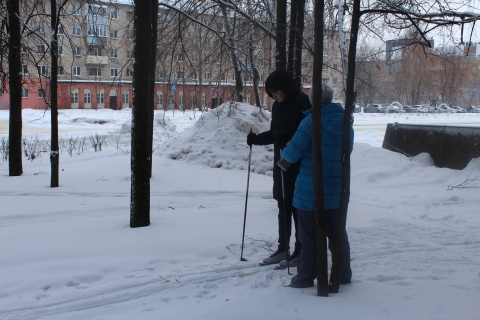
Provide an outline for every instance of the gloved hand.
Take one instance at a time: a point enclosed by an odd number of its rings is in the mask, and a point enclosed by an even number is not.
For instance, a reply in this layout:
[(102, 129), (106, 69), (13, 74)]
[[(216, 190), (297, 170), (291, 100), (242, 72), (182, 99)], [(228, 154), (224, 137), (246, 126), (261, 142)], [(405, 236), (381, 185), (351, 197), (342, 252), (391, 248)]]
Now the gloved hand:
[(247, 144), (250, 146), (254, 145), (257, 139), (258, 135), (252, 132), (250, 132), (247, 136)]
[(280, 160), (277, 161), (277, 165), (284, 171), (288, 171), (287, 170), (291, 164), (282, 157), (281, 156)]
[(277, 145), (281, 148), (285, 147), (291, 138), (289, 134), (281, 131), (277, 131), (274, 136), (274, 140), (276, 145)]

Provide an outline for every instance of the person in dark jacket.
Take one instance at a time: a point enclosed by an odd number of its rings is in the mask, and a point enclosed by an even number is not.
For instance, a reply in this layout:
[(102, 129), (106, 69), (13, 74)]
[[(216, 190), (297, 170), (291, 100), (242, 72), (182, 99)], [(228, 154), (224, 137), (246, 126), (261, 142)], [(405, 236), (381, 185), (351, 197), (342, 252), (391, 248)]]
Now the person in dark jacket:
[[(299, 235), (302, 246), (297, 269), (297, 275), (292, 278), (290, 287), (297, 288), (313, 287), (317, 272), (316, 243), (316, 233), (314, 207), (314, 188), (312, 142), (312, 115), (310, 109), (305, 119), (301, 122), (297, 131), (286, 148), (282, 151), (282, 157), (277, 164), (284, 170), (290, 170), (290, 164), (301, 160), (300, 172), (296, 180), (294, 195), (293, 206), (298, 209)], [(322, 88), (321, 123), (321, 138), (324, 199), (324, 206), (327, 219), (327, 227), (328, 247), (332, 253), (336, 243), (336, 227), (340, 221), (340, 214), (339, 210), (342, 179), (342, 132), (344, 111), (341, 105), (336, 103), (331, 103), (334, 91), (323, 82)], [(346, 284), (351, 283), (352, 272), (350, 266), (350, 248), (346, 231), (343, 237), (343, 248), (345, 255), (340, 284)], [(354, 134), (352, 124), (350, 130), (350, 152), (352, 151)]]
[(284, 192), (282, 192), (282, 180), (280, 168), (275, 164), (281, 157), (280, 153), (287, 143), (292, 137), (297, 129), (301, 121), (305, 116), (303, 112), (311, 108), (311, 104), (307, 95), (297, 89), (296, 88), (292, 77), (285, 71), (274, 71), (266, 78), (265, 87), (268, 95), (275, 100), (272, 107), (270, 130), (258, 134), (251, 132), (247, 137), (247, 145), (266, 145), (274, 143), (273, 196), (277, 202), (279, 211), (278, 218), (278, 248), (276, 252), (264, 259), (264, 263), (272, 264), (281, 262), (282, 265), (287, 263), (286, 259), (290, 240), (292, 215), (294, 220), (295, 230), (295, 248), (293, 252), (289, 257), (289, 262), (290, 266), (296, 266), (301, 246), (298, 236), (298, 223), (296, 210), (292, 205), (295, 180), (299, 171), (299, 164), (293, 164), (290, 170), (284, 174)]

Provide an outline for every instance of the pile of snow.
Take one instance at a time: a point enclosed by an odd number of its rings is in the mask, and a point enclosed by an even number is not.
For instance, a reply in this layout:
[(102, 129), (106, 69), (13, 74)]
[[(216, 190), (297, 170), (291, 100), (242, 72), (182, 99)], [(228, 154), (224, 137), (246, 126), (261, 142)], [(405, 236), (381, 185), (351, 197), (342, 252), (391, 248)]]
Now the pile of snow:
[[(244, 103), (232, 103), (228, 102), (201, 115), (200, 119), (190, 128), (164, 144), (155, 154), (163, 154), (173, 160), (183, 160), (193, 164), (199, 164), (214, 168), (221, 168), (229, 170), (248, 170), (249, 147), (246, 143), (246, 137), (251, 129), (255, 134), (268, 130), (270, 126), (271, 116), (270, 112), (258, 108)], [(273, 168), (273, 145), (252, 147), (251, 172), (270, 175)]]

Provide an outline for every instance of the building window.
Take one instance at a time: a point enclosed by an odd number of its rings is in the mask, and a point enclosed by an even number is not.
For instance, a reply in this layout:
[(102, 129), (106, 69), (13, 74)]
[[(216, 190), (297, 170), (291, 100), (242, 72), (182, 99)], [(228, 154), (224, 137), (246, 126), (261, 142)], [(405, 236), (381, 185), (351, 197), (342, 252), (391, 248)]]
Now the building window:
[(252, 80), (252, 76), (248, 73), (247, 72), (244, 76), (244, 80), (247, 82), (253, 81)]
[(101, 68), (97, 67), (93, 67), (89, 68), (89, 76), (96, 76), (100, 77), (101, 75)]
[(44, 65), (38, 65), (37, 67), (38, 75), (45, 75), (46, 73), (46, 66)]
[(337, 78), (333, 78), (333, 85), (337, 85)]
[(184, 108), (184, 97), (183, 92), (179, 92), (179, 105), (183, 110)]
[(45, 53), (46, 51), (46, 45), (44, 44), (37, 44), (37, 52), (40, 53)]
[(328, 56), (328, 50), (327, 49), (323, 49), (323, 56)]
[(98, 92), (97, 95), (97, 104), (104, 104), (104, 99), (105, 97), (104, 92)]
[(76, 66), (72, 67), (72, 72), (73, 76), (80, 76), (81, 74), (80, 70), (81, 72), (80, 66)]
[(192, 72), (191, 76), (192, 80), (197, 80), (198, 78), (197, 77), (197, 73), (196, 72)]
[(57, 75), (59, 75), (63, 76), (64, 74), (64, 70), (63, 66), (58, 66), (57, 69)]
[(226, 81), (226, 77), (225, 73), (221, 73), (219, 77), (220, 80), (222, 81)]
[(117, 30), (111, 30), (110, 33), (110, 37), (113, 39), (117, 39), (118, 34)]
[(194, 109), (195, 108), (196, 100), (196, 93), (194, 92), (192, 93), (191, 93), (190, 97), (190, 101), (191, 109)]
[(338, 64), (333, 64), (333, 66), (334, 70), (338, 70)]
[(126, 56), (129, 60), (132, 56), (133, 51), (131, 50), (127, 50)]
[(22, 98), (27, 98), (29, 97), (29, 93), (27, 88), (22, 88)]
[(71, 103), (73, 103), (77, 104), (78, 102), (78, 92), (72, 92), (71, 95)]
[(322, 82), (326, 84), (328, 84), (328, 78), (322, 78)]
[(133, 40), (134, 38), (134, 31), (132, 30), (128, 30), (124, 33), (126, 34), (126, 38), (129, 40)]
[(26, 45), (22, 45), (21, 48), (21, 53), (23, 54), (27, 54), (28, 52), (28, 46)]
[(195, 54), (192, 54), (191, 59), (192, 62), (196, 62), (198, 59), (198, 58), (197, 54), (193, 53)]
[(157, 92), (157, 105), (163, 105), (164, 97), (163, 92), (159, 91), (161, 92)]
[(263, 97), (263, 106), (267, 106), (268, 100), (268, 95), (264, 94)]
[(322, 70), (327, 70), (327, 68), (328, 70), (327, 65), (323, 64), (322, 66)]
[(210, 72), (205, 72), (204, 75), (204, 80), (210, 80)]
[(127, 68), (126, 73), (127, 71), (127, 77), (133, 77), (133, 70), (131, 68)]
[(133, 11), (127, 11), (126, 14), (126, 19), (128, 20), (132, 20), (133, 18)]
[(58, 45), (57, 49), (58, 55), (63, 55), (63, 45)]
[(75, 56), (79, 56), (81, 55), (81, 51), (80, 47), (73, 47), (72, 49), (74, 57)]
[(106, 37), (107, 35), (107, 26), (105, 25), (98, 25), (97, 30), (97, 32), (98, 36), (102, 37)]
[(64, 32), (63, 25), (59, 25), (57, 31), (57, 35), (64, 35)]
[(118, 57), (118, 49), (116, 48), (112, 48), (110, 52), (110, 57), (113, 59), (117, 59)]
[(81, 7), (78, 5), (73, 5), (72, 8), (72, 14), (77, 16), (81, 15)]
[(111, 77), (115, 77), (118, 76), (118, 68), (111, 68)]
[(3, 89), (0, 88), (0, 97), (3, 97)]
[(114, 9), (111, 9), (110, 12), (110, 18), (113, 20), (117, 20), (118, 18), (118, 10)]
[(73, 26), (73, 30), (72, 32), (74, 36), (80, 36), (81, 34), (81, 27), (79, 26)]
[(178, 69), (175, 73), (176, 80), (177, 79), (183, 79), (183, 71), (178, 71)]
[(29, 74), (28, 67), (28, 65), (26, 64), (22, 64), (22, 74), (27, 75)]
[(45, 25), (43, 24), (38, 24), (37, 27), (37, 32), (40, 33), (44, 34), (45, 32)]
[(86, 104), (90, 104), (91, 102), (91, 93), (89, 91), (85, 91), (87, 92), (84, 92), (84, 103)]
[(129, 104), (129, 91), (124, 91), (122, 94), (122, 104), (127, 105)]
[(249, 104), (250, 104), (250, 94), (247, 94), (246, 99), (246, 103)]
[(45, 89), (39, 89), (38, 92), (38, 98), (45, 98)]

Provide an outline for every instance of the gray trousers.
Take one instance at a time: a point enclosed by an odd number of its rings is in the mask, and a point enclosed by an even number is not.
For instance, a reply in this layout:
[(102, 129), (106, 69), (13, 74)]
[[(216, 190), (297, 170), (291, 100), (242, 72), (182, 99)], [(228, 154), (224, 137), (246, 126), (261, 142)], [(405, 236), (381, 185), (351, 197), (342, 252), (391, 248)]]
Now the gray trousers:
[[(302, 244), (297, 270), (297, 274), (292, 281), (299, 283), (313, 283), (313, 281), (317, 276), (316, 238), (315, 217), (314, 212), (301, 210), (297, 211), (299, 230), (299, 237)], [(335, 229), (337, 223), (340, 217), (340, 213), (338, 209), (334, 209), (330, 210), (326, 210), (325, 213), (327, 217), (327, 227), (328, 247), (331, 253), (335, 245), (336, 238)], [(347, 232), (344, 233), (343, 245), (345, 253), (345, 258), (341, 278), (341, 284), (351, 283), (352, 272), (350, 266), (350, 249)]]

